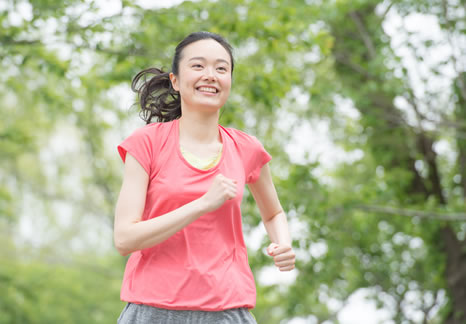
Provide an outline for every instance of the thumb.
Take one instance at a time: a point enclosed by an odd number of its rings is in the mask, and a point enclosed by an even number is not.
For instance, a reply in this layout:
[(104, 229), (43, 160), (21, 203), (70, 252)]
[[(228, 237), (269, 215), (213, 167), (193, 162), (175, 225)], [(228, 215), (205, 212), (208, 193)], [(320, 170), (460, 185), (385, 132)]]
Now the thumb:
[(277, 248), (279, 247), (279, 245), (275, 243), (271, 243), (267, 248), (267, 253), (271, 256), (273, 255), (273, 251)]

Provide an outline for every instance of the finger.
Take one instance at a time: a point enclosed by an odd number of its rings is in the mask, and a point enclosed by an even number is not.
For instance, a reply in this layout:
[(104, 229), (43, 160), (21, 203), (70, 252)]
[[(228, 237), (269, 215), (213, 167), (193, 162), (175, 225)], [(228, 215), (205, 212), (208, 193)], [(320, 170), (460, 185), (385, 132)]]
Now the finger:
[(227, 193), (227, 199), (234, 199), (236, 196), (236, 191), (232, 190), (229, 190)]
[(228, 183), (227, 182), (226, 187), (232, 190), (236, 190), (237, 188), (237, 184), (232, 183)]
[(293, 251), (291, 251), (284, 253), (276, 255), (278, 254), (275, 254), (274, 257), (274, 261), (277, 262), (283, 261), (286, 260), (290, 260), (295, 258), (295, 255)]
[(278, 262), (275, 262), (275, 265), (278, 267), (284, 267), (288, 266), (293, 265), (295, 264), (295, 260), (294, 259), (291, 259), (282, 261)]
[(237, 180), (236, 180), (232, 178), (224, 177), (226, 180), (232, 183), (237, 183)]
[(290, 254), (286, 255), (280, 255), (280, 257), (273, 257), (275, 263), (279, 262), (294, 261), (295, 259), (295, 255), (293, 254)]
[(278, 245), (277, 246), (273, 251), (273, 254), (274, 256), (277, 255), (291, 251), (293, 249), (290, 246)]
[(283, 262), (287, 262), (289, 261), (294, 262), (295, 260), (295, 255), (292, 253), (291, 253), (287, 255), (280, 255), (280, 257), (274, 257), (274, 262), (276, 263)]
[(293, 264), (292, 266), (280, 267), (279, 268), (280, 271), (290, 271), (294, 269), (295, 267)]
[(224, 183), (232, 187), (235, 187), (236, 189), (237, 185), (237, 181), (235, 180), (225, 178)]
[(274, 255), (274, 250), (278, 248), (279, 245), (275, 243), (271, 243), (267, 248), (267, 252), (270, 256)]

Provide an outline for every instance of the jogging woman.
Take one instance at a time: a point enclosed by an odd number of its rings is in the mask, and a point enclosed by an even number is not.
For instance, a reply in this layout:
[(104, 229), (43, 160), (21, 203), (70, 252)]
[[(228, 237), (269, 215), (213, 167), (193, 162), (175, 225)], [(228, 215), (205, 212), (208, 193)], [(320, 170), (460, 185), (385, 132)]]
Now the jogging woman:
[(219, 126), (219, 113), (230, 93), (234, 63), (231, 47), (220, 35), (207, 32), (196, 32), (187, 36), (176, 48), (170, 74), (154, 68), (145, 70), (134, 76), (132, 87), (139, 95), (142, 117), (148, 124), (136, 130), (118, 146), (119, 153), (125, 164), (123, 181), (115, 212), (114, 235), (115, 246), (122, 256), (131, 255), (127, 262), (121, 290), (121, 299), (127, 303), (118, 320), (119, 324), (174, 323), (257, 323), (249, 310), (255, 306), (256, 298), (255, 282), (250, 268), (242, 230), (241, 202), (246, 183), (257, 204), (271, 243), (267, 250), (281, 272), (294, 269), (295, 255), (292, 249), (286, 216), (279, 202), (268, 165), (271, 157), (256, 138), (236, 129)]

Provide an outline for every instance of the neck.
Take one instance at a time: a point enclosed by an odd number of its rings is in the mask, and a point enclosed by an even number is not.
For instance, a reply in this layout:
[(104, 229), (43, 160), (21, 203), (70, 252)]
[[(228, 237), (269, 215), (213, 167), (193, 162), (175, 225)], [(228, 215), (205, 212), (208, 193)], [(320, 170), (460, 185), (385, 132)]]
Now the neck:
[(212, 113), (187, 111), (183, 111), (182, 115), (179, 120), (179, 133), (180, 139), (185, 139), (187, 138), (193, 141), (204, 144), (209, 144), (220, 141), (219, 137), (218, 124), (219, 115), (218, 111)]

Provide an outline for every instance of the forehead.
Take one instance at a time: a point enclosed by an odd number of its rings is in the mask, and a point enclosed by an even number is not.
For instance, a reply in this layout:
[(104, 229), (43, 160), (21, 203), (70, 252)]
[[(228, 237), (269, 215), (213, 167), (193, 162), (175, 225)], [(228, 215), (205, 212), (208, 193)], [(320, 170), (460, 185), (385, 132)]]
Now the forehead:
[(231, 64), (230, 56), (228, 52), (221, 44), (216, 41), (212, 39), (206, 39), (204, 40), (200, 40), (190, 44), (185, 47), (182, 52), (182, 60), (188, 60), (194, 57), (202, 57), (208, 60), (214, 60), (221, 59), (225, 60)]

